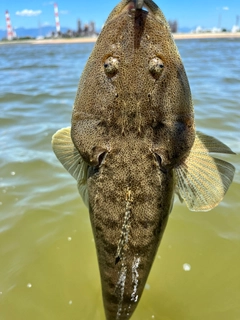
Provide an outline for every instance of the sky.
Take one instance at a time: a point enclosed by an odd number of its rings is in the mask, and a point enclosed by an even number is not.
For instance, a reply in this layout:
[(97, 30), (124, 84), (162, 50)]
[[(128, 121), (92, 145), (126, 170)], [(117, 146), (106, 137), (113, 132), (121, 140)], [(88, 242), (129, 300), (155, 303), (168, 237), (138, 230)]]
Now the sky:
[[(216, 27), (231, 29), (236, 22), (236, 16), (240, 14), (240, 0), (176, 0), (157, 0), (155, 1), (163, 12), (168, 20), (177, 20), (180, 27), (188, 27), (193, 29), (199, 26), (206, 29)], [(13, 27), (16, 28), (22, 27), (29, 28), (37, 28), (46, 25), (54, 25), (53, 1), (37, 0), (0, 0), (0, 29), (6, 29), (5, 22), (5, 10), (9, 11)], [(91, 21), (95, 21), (97, 30), (100, 30), (110, 12), (119, 1), (115, 0), (57, 0), (59, 12), (60, 23), (62, 27), (66, 27), (75, 30), (77, 29), (77, 20), (81, 19), (82, 25)]]

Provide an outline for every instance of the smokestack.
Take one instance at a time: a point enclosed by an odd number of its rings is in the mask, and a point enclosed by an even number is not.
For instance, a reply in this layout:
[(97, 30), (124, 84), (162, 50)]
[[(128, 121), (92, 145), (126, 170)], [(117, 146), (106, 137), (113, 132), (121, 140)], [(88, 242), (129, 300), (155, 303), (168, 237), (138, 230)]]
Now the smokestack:
[(79, 20), (77, 20), (77, 30), (78, 34), (80, 34), (82, 30), (81, 27), (81, 21)]
[(13, 38), (13, 32), (11, 24), (10, 15), (8, 11), (7, 12), (6, 10), (5, 15), (7, 30), (7, 38), (8, 40), (12, 40)]
[(60, 24), (59, 20), (58, 7), (57, 3), (54, 3), (54, 11), (55, 17), (56, 31), (58, 34), (60, 31)]

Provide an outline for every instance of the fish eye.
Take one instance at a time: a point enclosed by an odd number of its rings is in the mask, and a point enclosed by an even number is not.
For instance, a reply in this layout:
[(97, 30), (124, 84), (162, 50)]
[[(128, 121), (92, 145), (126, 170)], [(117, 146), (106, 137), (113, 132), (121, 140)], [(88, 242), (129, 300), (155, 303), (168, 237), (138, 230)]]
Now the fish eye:
[(155, 57), (149, 61), (149, 71), (155, 79), (159, 78), (159, 77), (161, 74), (163, 70), (164, 66), (164, 64), (162, 60), (158, 57)]
[(107, 58), (104, 63), (104, 69), (107, 76), (112, 77), (118, 72), (119, 64), (119, 60), (116, 58), (111, 56)]

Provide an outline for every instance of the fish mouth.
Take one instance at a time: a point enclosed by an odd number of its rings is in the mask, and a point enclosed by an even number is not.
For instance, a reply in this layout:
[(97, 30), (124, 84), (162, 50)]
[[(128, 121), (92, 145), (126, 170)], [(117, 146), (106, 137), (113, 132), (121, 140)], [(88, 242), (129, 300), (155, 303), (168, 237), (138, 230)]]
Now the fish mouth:
[(112, 19), (121, 13), (125, 11), (130, 11), (143, 10), (143, 7), (147, 9), (148, 12), (151, 12), (156, 19), (168, 27), (168, 23), (163, 13), (162, 12), (153, 0), (122, 0), (113, 10), (109, 16), (105, 24), (106, 24)]
[(131, 1), (126, 1), (122, 11), (128, 10), (130, 11), (141, 10), (144, 4), (144, 0), (129, 0)]
[(144, 2), (144, 0), (134, 0), (134, 4), (136, 9), (142, 9)]
[(151, 0), (127, 0), (121, 4), (125, 7), (124, 8), (123, 10), (132, 10), (136, 9), (140, 10), (144, 7), (143, 6), (149, 9), (151, 10), (149, 11), (155, 11), (157, 7), (155, 3)]

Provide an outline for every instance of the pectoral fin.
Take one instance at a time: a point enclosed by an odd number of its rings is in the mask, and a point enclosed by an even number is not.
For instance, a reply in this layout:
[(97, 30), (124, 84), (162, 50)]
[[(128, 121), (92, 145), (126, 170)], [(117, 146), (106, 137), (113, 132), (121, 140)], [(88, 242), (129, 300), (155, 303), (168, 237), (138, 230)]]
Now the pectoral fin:
[(67, 171), (77, 180), (79, 192), (85, 204), (88, 206), (88, 198), (87, 181), (87, 177), (88, 165), (83, 159), (74, 145), (72, 141), (70, 132), (72, 128), (68, 127), (57, 131), (52, 138), (52, 147), (55, 154), (58, 159)]
[(229, 187), (233, 179), (235, 170), (234, 166), (227, 162), (213, 157), (209, 155), (209, 152), (224, 153), (234, 154), (231, 149), (217, 139), (203, 134), (197, 131), (194, 144), (189, 155), (182, 164), (175, 168), (176, 178), (176, 191), (179, 195), (186, 203), (187, 207), (192, 211), (209, 211), (219, 204), (219, 203), (223, 198)]

